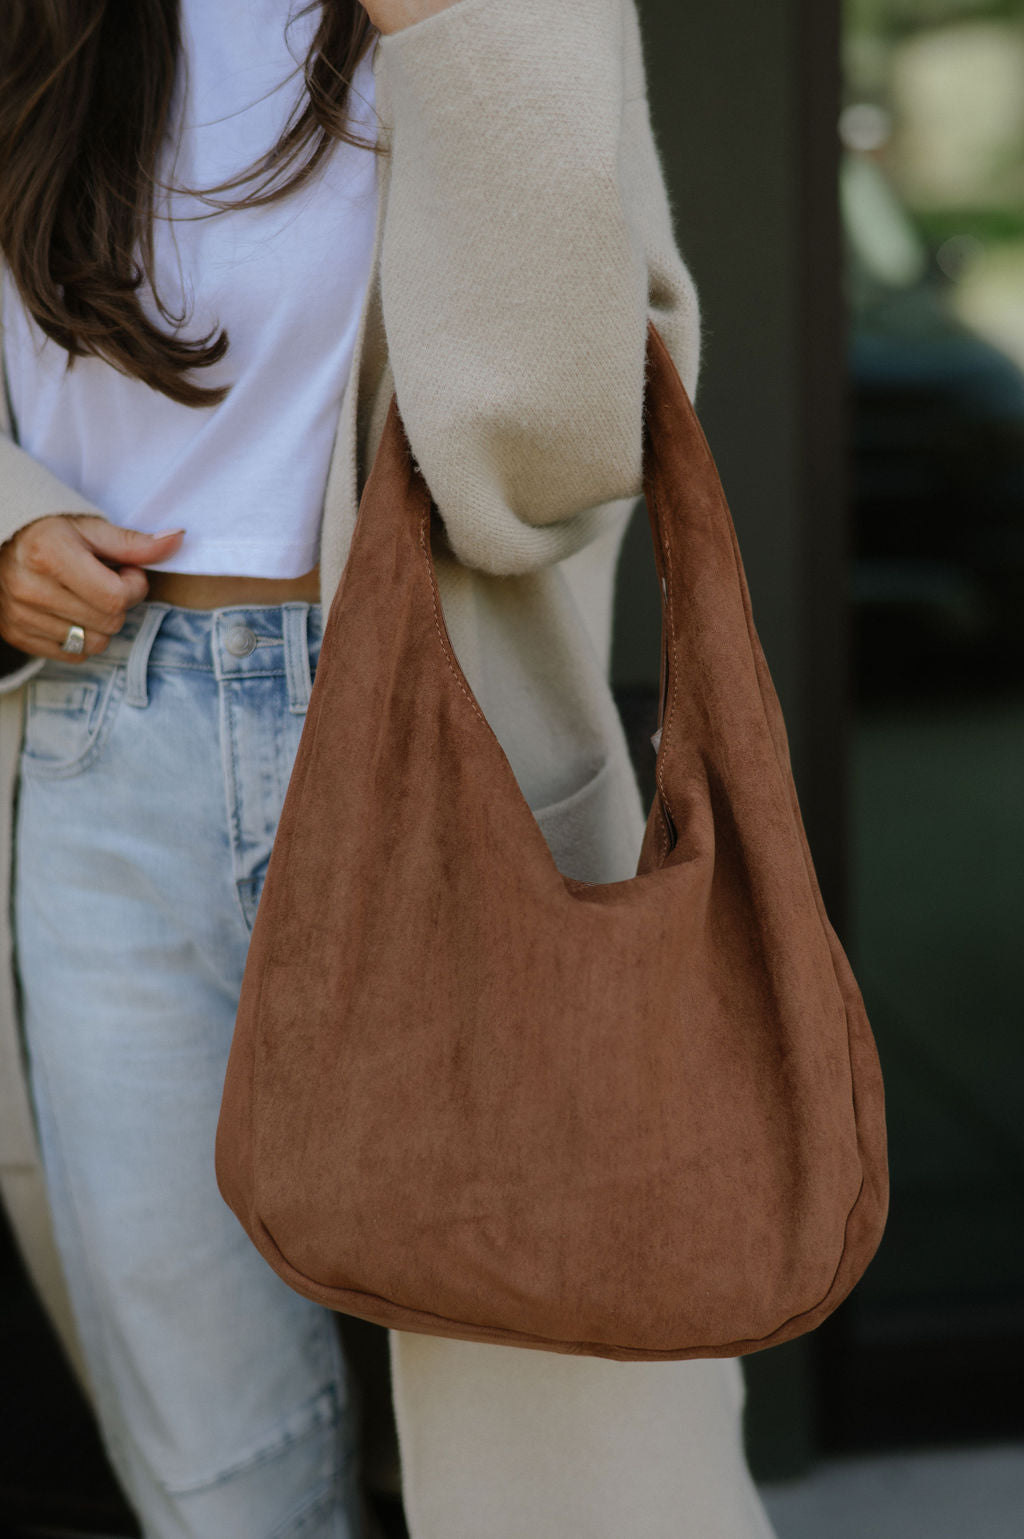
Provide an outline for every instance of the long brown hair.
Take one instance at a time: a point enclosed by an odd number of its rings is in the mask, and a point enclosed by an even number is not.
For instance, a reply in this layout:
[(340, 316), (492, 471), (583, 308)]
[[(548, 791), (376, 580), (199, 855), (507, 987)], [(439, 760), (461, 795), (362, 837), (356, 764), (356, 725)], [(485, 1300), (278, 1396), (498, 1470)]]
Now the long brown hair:
[[(153, 229), (157, 158), (169, 126), (177, 71), (181, 66), (179, 0), (3, 0), (4, 16), (0, 31), (0, 248), (28, 312), (46, 334), (67, 351), (69, 368), (77, 356), (96, 355), (182, 404), (211, 405), (223, 399), (229, 387), (202, 387), (188, 373), (221, 360), (229, 340), (223, 328), (191, 341), (163, 332), (144, 312), (136, 290), (147, 281), (160, 314), (173, 327), (182, 323), (157, 295), (153, 278)], [(303, 66), (306, 95), (274, 146), (242, 174), (201, 192), (213, 211), (273, 202), (309, 179), (336, 139), (379, 150), (348, 127), (348, 82), (376, 32), (357, 0), (324, 0), (319, 24)], [(255, 181), (253, 192), (231, 201), (213, 196)], [(298, 15), (316, 10), (322, 0), (312, 0)]]

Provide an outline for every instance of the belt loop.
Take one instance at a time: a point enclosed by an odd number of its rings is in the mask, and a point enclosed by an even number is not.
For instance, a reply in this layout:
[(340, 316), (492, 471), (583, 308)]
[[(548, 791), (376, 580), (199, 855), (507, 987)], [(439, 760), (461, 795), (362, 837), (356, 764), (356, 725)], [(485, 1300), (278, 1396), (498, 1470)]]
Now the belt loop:
[(308, 641), (308, 623), (309, 603), (305, 601), (287, 601), (281, 605), (284, 642), (285, 665), (289, 697), (289, 708), (292, 713), (304, 713), (308, 705), (312, 682), (309, 664)]
[(133, 706), (144, 707), (148, 705), (147, 671), (151, 647), (164, 617), (171, 605), (150, 600), (146, 605), (146, 611), (134, 638), (128, 656), (126, 674), (125, 703)]

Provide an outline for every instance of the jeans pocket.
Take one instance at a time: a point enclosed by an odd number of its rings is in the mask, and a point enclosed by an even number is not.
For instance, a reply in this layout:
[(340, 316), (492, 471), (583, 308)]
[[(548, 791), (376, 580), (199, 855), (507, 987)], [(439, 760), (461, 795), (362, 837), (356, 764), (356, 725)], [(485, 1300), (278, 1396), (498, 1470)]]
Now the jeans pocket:
[(45, 668), (27, 681), (24, 726), (20, 760), (22, 774), (44, 778), (62, 778), (78, 774), (96, 759), (108, 734), (124, 689), (124, 667), (110, 664), (70, 665), (49, 660)]

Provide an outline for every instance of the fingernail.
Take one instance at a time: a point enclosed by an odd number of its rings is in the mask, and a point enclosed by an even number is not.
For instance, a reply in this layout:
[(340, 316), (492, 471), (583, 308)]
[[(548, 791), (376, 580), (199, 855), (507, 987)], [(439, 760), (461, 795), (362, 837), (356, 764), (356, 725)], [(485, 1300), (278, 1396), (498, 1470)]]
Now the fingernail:
[(150, 537), (157, 539), (165, 538), (171, 535), (185, 532), (184, 528), (172, 529), (159, 532)]

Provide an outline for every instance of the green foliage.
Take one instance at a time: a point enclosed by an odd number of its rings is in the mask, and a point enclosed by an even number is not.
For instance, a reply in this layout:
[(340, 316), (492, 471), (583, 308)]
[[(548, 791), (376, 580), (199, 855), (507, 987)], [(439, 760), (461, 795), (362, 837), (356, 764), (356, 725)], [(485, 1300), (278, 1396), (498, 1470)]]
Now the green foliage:
[(1015, 208), (916, 209), (913, 213), (915, 227), (931, 247), (936, 247), (949, 237), (971, 235), (990, 248), (1007, 242), (1024, 243), (1024, 209)]
[(845, 24), (848, 34), (855, 36), (865, 35), (895, 39), (926, 27), (953, 24), (960, 21), (985, 19), (1024, 20), (1024, 0), (845, 0)]

